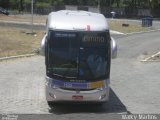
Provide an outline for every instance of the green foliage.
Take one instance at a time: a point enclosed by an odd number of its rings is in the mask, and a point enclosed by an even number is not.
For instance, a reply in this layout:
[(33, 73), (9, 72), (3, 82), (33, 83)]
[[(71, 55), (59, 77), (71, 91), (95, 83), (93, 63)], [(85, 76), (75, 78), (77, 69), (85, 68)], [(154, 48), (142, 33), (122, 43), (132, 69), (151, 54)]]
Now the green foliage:
[(112, 7), (124, 8), (126, 6), (123, 1), (124, 0), (115, 0), (112, 5)]
[[(34, 0), (35, 7), (42, 8), (43, 8), (54, 5), (85, 5), (98, 6), (98, 3), (100, 3), (100, 6), (103, 7), (122, 7), (139, 8), (148, 8), (155, 9), (160, 8), (160, 0)], [(32, 0), (0, 0), (0, 6), (3, 7), (8, 8), (6, 7), (11, 7), (15, 9), (21, 9), (25, 6), (30, 6)]]
[(149, 8), (150, 6), (150, 2), (149, 1), (151, 0), (124, 0), (123, 3), (125, 6), (125, 7), (136, 8)]
[(31, 4), (31, 0), (24, 0), (24, 3), (27, 4)]
[(41, 2), (36, 2), (35, 7), (38, 8), (47, 8), (51, 5), (49, 3)]
[(54, 5), (64, 5), (64, 0), (51, 0), (53, 6)]
[(156, 8), (154, 9), (160, 8), (160, 0), (150, 0), (151, 8), (153, 9)]
[(9, 0), (0, 0), (0, 7), (7, 8), (9, 7)]

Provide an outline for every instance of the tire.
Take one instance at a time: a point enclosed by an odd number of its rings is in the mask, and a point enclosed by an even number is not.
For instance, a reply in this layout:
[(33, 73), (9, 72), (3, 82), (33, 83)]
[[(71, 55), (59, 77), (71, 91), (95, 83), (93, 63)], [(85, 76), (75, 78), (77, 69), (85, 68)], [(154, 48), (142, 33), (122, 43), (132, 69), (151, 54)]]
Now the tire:
[(54, 102), (50, 101), (47, 101), (47, 103), (49, 107), (53, 107), (54, 106)]
[(47, 102), (48, 106), (52, 108), (53, 106), (55, 106), (53, 107), (58, 106), (62, 104), (58, 102), (48, 101)]

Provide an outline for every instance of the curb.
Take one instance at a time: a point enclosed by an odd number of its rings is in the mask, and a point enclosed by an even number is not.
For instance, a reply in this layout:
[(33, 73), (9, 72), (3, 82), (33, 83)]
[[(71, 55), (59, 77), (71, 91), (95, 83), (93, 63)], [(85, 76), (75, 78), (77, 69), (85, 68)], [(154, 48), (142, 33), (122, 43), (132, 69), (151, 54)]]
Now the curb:
[[(25, 25), (31, 25), (31, 22), (20, 22), (12, 21), (8, 21), (0, 20), (1, 23), (6, 24), (12, 24)], [(41, 26), (39, 25), (45, 26), (47, 24), (43, 23), (33, 23), (33, 25), (34, 25)]]
[(112, 30), (110, 30), (111, 34), (114, 34), (125, 35), (124, 33)]
[(0, 26), (8, 26), (22, 28), (31, 29), (33, 27), (35, 29), (40, 29), (45, 30), (45, 25), (40, 23), (33, 23), (33, 25), (29, 24), (31, 23), (25, 22), (20, 22), (8, 21), (4, 21), (0, 20)]
[(145, 31), (138, 32), (124, 33), (116, 31), (110, 30), (111, 34), (113, 35), (117, 34), (118, 35), (132, 35), (137, 34), (148, 33), (153, 32), (160, 31), (160, 29), (155, 30)]
[(143, 62), (160, 62), (159, 60), (149, 60), (157, 56), (158, 55), (160, 55), (160, 52), (157, 52), (157, 53), (153, 55), (142, 60), (140, 61)]
[(123, 35), (131, 35), (135, 34), (148, 33), (153, 32), (160, 31), (160, 29), (158, 29), (156, 30), (145, 31), (137, 32), (126, 33)]
[(24, 55), (12, 56), (8, 57), (4, 57), (0, 58), (0, 61), (13, 59), (19, 58), (28, 57), (35, 56), (37, 54), (26, 54)]

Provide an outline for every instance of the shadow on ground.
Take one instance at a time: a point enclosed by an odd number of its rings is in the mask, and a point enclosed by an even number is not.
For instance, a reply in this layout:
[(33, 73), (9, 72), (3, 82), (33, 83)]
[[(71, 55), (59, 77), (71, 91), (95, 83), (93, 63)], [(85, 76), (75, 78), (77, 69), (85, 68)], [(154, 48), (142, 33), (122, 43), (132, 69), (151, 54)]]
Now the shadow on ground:
[(92, 104), (70, 104), (72, 103), (68, 104), (59, 104), (50, 106), (49, 112), (55, 114), (62, 114), (79, 113), (129, 113), (126, 108), (125, 106), (116, 95), (112, 89), (110, 89), (110, 98), (109, 102), (102, 104), (104, 105)]

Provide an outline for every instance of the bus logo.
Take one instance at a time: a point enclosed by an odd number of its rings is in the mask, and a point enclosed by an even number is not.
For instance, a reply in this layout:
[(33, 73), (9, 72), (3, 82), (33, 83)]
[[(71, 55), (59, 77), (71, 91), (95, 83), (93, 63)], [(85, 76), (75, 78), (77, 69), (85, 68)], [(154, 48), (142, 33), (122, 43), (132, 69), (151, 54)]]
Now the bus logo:
[(64, 83), (64, 87), (68, 88), (72, 88), (72, 83)]

